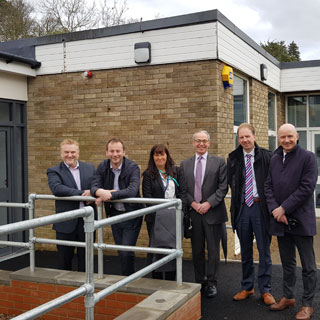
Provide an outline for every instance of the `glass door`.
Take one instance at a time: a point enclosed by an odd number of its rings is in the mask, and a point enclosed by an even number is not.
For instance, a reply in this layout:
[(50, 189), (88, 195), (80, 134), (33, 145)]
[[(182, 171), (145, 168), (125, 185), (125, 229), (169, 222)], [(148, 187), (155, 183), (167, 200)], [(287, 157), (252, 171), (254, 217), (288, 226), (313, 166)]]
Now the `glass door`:
[(311, 148), (314, 153), (315, 153), (317, 161), (318, 169), (318, 179), (315, 192), (315, 201), (316, 213), (317, 217), (320, 217), (320, 131), (312, 131), (311, 134)]
[[(3, 126), (0, 130), (0, 202), (9, 202), (11, 198), (9, 180), (10, 182), (10, 165), (11, 161), (10, 156), (11, 152), (10, 151), (10, 132), (8, 128), (3, 128)], [(0, 225), (4, 225), (8, 223), (9, 208), (4, 207), (0, 207)], [(8, 253), (10, 250), (9, 248), (4, 246), (0, 246), (0, 256)], [(0, 240), (5, 241), (9, 239), (9, 235), (0, 236)]]

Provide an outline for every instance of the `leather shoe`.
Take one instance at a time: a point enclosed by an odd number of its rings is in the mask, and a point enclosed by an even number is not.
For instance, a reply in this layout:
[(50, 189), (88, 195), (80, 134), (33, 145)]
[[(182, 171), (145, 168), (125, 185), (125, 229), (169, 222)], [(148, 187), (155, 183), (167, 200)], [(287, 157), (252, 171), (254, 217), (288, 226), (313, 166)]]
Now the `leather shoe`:
[(246, 299), (250, 296), (254, 294), (254, 289), (250, 289), (252, 290), (244, 290), (240, 292), (235, 295), (234, 294), (233, 300), (238, 301), (244, 300)]
[(216, 296), (217, 294), (217, 290), (215, 286), (213, 285), (208, 285), (206, 289), (206, 294), (207, 298), (212, 298)]
[(295, 306), (296, 302), (296, 300), (294, 299), (288, 299), (284, 297), (282, 297), (278, 302), (271, 305), (270, 304), (269, 310), (274, 311), (280, 311), (292, 306)]
[(309, 320), (313, 312), (313, 308), (311, 308), (313, 307), (303, 306), (296, 315), (296, 319), (299, 320)]
[(271, 293), (264, 293), (260, 295), (262, 296), (261, 297), (262, 299), (266, 305), (271, 305), (277, 302), (275, 300)]

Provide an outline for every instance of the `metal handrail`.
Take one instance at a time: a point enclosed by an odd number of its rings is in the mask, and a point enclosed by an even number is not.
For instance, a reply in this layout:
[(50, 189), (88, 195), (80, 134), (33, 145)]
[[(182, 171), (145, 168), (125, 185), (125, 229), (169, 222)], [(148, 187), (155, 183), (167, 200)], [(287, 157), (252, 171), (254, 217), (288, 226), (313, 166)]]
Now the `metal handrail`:
[[(156, 205), (102, 220), (102, 205), (98, 206), (98, 211), (99, 221), (94, 221), (94, 211), (92, 207), (84, 207), (80, 209), (52, 215), (44, 217), (34, 218), (35, 206), (35, 200), (41, 199), (54, 200), (79, 201), (94, 201), (95, 198), (82, 196), (66, 197), (57, 197), (50, 195), (41, 195), (31, 194), (29, 197), (29, 202), (24, 204), (0, 203), (0, 207), (21, 207), (29, 209), (29, 220), (12, 223), (4, 226), (0, 226), (0, 235), (8, 234), (29, 229), (29, 243), (15, 243), (15, 246), (29, 246), (30, 256), (30, 270), (35, 271), (35, 243), (61, 244), (66, 245), (77, 246), (86, 248), (86, 283), (79, 288), (60, 297), (16, 317), (13, 319), (33, 319), (78, 297), (85, 295), (86, 319), (94, 319), (94, 308), (95, 304), (106, 296), (116, 291), (121, 287), (147, 274), (174, 259), (176, 259), (177, 269), (177, 285), (182, 286), (182, 232), (181, 228), (182, 204), (181, 199), (159, 199), (129, 198), (111, 202), (138, 203), (147, 203)], [(173, 206), (176, 207), (176, 249), (171, 249), (112, 245), (104, 244), (102, 236), (102, 227), (148, 214), (160, 209), (168, 208)], [(106, 249), (157, 253), (166, 255), (165, 257), (151, 264), (105, 289), (97, 293), (94, 293), (94, 272), (93, 268), (94, 260), (94, 248), (98, 249), (98, 252)], [(58, 222), (74, 219), (79, 217), (84, 217), (84, 228), (86, 236), (86, 243), (39, 238), (34, 237), (34, 228)], [(103, 256), (98, 256), (98, 263), (99, 275), (103, 273)], [(93, 242), (94, 238), (93, 234), (98, 228), (98, 243)], [(10, 240), (5, 242), (9, 244)]]

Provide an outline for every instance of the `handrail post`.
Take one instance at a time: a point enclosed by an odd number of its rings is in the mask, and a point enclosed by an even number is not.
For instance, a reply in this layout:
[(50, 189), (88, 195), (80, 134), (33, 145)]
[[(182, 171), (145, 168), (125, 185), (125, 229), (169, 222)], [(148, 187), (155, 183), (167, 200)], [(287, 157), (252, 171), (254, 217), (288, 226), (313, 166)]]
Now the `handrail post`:
[(84, 227), (86, 242), (86, 284), (88, 284), (91, 289), (86, 293), (85, 298), (86, 316), (86, 320), (94, 320), (94, 294), (93, 296), (94, 290), (94, 209), (91, 207), (87, 207), (91, 209), (91, 213), (89, 217), (84, 217)]
[[(178, 205), (176, 208), (176, 249), (180, 252), (182, 252), (182, 206), (182, 201), (179, 199), (177, 199), (178, 203)], [(182, 284), (182, 254), (179, 254), (176, 259), (177, 279), (177, 286), (181, 286)]]
[[(34, 229), (29, 229), (29, 236), (30, 250), (29, 248), (30, 254), (30, 271), (33, 272), (35, 271), (35, 244), (32, 240), (34, 237)], [(30, 220), (34, 219), (35, 213), (34, 215), (35, 207), (35, 194), (30, 194), (29, 197), (29, 209), (28, 207), (29, 220)]]
[[(103, 262), (103, 251), (101, 247), (99, 245), (98, 249), (98, 279), (102, 279), (103, 277), (103, 271), (104, 267)], [(100, 245), (103, 244), (103, 228), (99, 228), (97, 231), (98, 237), (98, 244)], [(103, 205), (101, 202), (101, 204), (97, 206), (98, 220), (102, 220), (103, 218)]]

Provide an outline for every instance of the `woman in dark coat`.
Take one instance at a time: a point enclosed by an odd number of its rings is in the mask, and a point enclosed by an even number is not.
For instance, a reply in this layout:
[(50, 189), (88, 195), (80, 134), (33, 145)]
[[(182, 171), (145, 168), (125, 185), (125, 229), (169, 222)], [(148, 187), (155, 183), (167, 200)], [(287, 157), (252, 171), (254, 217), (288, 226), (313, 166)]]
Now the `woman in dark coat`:
[[(155, 144), (151, 150), (147, 169), (143, 172), (142, 192), (144, 198), (164, 198), (168, 199), (179, 198), (182, 200), (182, 205), (184, 210), (186, 203), (186, 192), (182, 174), (180, 168), (176, 166), (170, 155), (167, 147), (162, 144)], [(176, 275), (175, 259), (169, 263), (152, 272), (152, 278), (159, 279), (174, 280)], [(156, 213), (153, 213), (146, 215), (145, 220), (147, 225), (147, 229), (149, 237), (149, 245), (154, 246), (155, 230), (159, 230), (155, 226), (161, 219), (159, 212), (156, 220)], [(168, 224), (175, 224), (175, 209), (165, 209), (167, 214), (169, 214)], [(148, 254), (147, 262), (150, 263), (163, 257), (162, 255)], [(168, 248), (173, 248), (172, 244), (168, 244), (164, 246)], [(163, 223), (163, 218), (161, 222)]]

